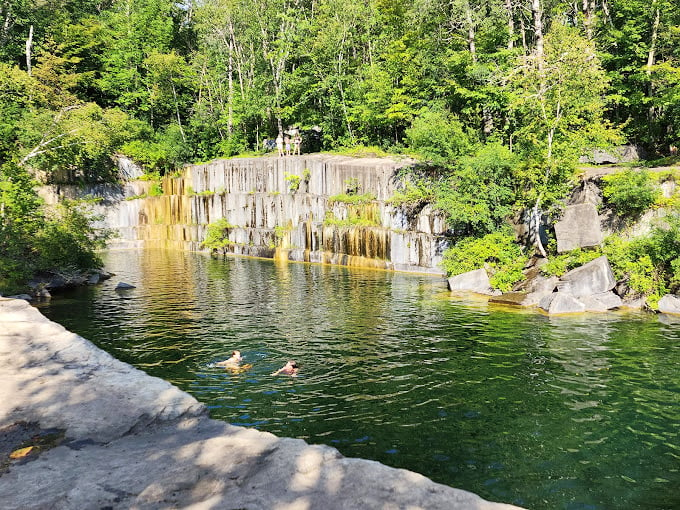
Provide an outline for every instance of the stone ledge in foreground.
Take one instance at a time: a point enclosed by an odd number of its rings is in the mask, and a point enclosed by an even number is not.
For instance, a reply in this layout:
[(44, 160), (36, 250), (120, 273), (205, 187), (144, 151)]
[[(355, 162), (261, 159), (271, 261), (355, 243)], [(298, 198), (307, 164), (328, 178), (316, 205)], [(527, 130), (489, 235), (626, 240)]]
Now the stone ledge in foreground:
[(495, 510), (518, 508), (510, 505), (488, 502), (469, 492), (434, 483), (420, 474), (387, 467), (377, 462), (343, 457), (336, 449), (235, 426), (209, 418), (205, 407), (191, 396), (168, 383), (117, 360), (84, 339), (47, 319), (25, 301), (0, 298), (0, 430), (19, 422), (37, 423), (42, 428), (56, 428), (66, 431), (63, 444), (11, 465), (0, 477), (0, 500), (4, 509), (179, 508), (315, 509), (454, 509)]

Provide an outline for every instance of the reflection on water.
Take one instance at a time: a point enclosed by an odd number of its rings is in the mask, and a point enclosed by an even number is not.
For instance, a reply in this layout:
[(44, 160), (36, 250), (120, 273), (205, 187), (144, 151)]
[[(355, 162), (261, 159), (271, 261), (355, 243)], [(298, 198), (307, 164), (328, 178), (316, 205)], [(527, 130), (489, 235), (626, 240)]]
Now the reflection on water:
[[(420, 472), (440, 482), (473, 491), (489, 499), (540, 509), (680, 508), (680, 407), (680, 336), (677, 322), (640, 314), (597, 314), (551, 318), (529, 311), (516, 311), (451, 297), (440, 278), (239, 258), (214, 260), (199, 254), (147, 251), (108, 253), (107, 268), (118, 276), (98, 287), (79, 290), (42, 308), (45, 314), (127, 362), (180, 386), (210, 407), (213, 418), (334, 446), (346, 455), (364, 457)], [(227, 358), (233, 349), (240, 349), (251, 370), (235, 374), (213, 366), (213, 362)], [(302, 366), (299, 378), (268, 375), (292, 357)], [(134, 284), (137, 289), (114, 291), (118, 280)]]

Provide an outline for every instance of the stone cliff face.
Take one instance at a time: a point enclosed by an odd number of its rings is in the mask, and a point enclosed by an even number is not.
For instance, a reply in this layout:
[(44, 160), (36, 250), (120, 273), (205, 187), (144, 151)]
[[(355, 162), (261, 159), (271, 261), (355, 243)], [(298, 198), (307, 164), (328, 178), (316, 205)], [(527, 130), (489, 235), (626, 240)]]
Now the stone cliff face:
[[(62, 195), (87, 194), (104, 197), (100, 210), (105, 218), (102, 225), (116, 230), (121, 235), (112, 245), (141, 246), (150, 243), (156, 246), (200, 251), (209, 224), (223, 218), (229, 223), (227, 252), (251, 256), (421, 272), (442, 273), (439, 264), (446, 245), (444, 218), (427, 207), (414, 215), (387, 203), (399, 185), (398, 172), (410, 163), (380, 159), (354, 158), (324, 155), (311, 155), (285, 158), (268, 157), (231, 159), (184, 167), (178, 176), (163, 178), (163, 195), (147, 196), (152, 184), (136, 180), (118, 187), (105, 186), (77, 190), (65, 187), (46, 189), (45, 195)], [(332, 196), (346, 193), (349, 188), (374, 195), (375, 201), (358, 205), (332, 200)]]

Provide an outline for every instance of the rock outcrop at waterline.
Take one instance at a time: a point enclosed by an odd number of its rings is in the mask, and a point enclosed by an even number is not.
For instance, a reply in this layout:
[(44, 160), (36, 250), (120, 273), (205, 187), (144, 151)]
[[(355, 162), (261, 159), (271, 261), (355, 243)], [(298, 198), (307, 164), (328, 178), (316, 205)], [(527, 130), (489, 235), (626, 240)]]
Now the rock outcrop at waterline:
[[(616, 282), (610, 266), (606, 256), (602, 256), (568, 272), (561, 277), (545, 277), (541, 275), (539, 268), (534, 267), (528, 273), (528, 277), (520, 286), (520, 290), (491, 297), (489, 301), (493, 303), (530, 307), (536, 306), (549, 314), (562, 314), (586, 312), (602, 312), (618, 308), (623, 305), (622, 299), (613, 292)], [(449, 287), (451, 288), (451, 279), (449, 279)], [(492, 294), (490, 291), (480, 293)], [(476, 291), (470, 287), (469, 291)]]
[[(43, 193), (52, 202), (56, 193), (63, 196), (88, 194), (103, 198), (99, 211), (105, 218), (101, 226), (114, 229), (120, 236), (113, 246), (161, 246), (200, 251), (209, 224), (224, 219), (228, 222), (226, 252), (252, 256), (442, 274), (439, 264), (447, 244), (444, 235), (447, 229), (445, 217), (428, 206), (411, 212), (390, 204), (389, 200), (400, 185), (398, 172), (414, 162), (377, 158), (356, 158), (316, 154), (283, 158), (271, 157), (225, 159), (184, 167), (178, 175), (162, 178), (162, 195), (152, 196), (152, 182), (132, 181), (120, 186), (105, 185), (82, 189), (71, 187), (45, 187)], [(332, 198), (349, 192), (357, 194), (371, 194), (375, 199), (358, 204)]]
[[(509, 510), (518, 507), (488, 502), (469, 492), (440, 485), (414, 472), (390, 468), (377, 462), (343, 457), (335, 448), (309, 445), (303, 441), (230, 425), (208, 418), (205, 406), (167, 382), (148, 375), (111, 357), (89, 342), (50, 321), (24, 301), (0, 298), (0, 422), (0, 452), (7, 452), (0, 464), (0, 499), (3, 509), (164, 508), (246, 508), (254, 510), (323, 508), (328, 510), (353, 508), (374, 509), (393, 508), (467, 510)], [(35, 448), (27, 452), (21, 431)], [(8, 460), (7, 453), (18, 450), (17, 460)], [(52, 441), (37, 443), (42, 432)]]

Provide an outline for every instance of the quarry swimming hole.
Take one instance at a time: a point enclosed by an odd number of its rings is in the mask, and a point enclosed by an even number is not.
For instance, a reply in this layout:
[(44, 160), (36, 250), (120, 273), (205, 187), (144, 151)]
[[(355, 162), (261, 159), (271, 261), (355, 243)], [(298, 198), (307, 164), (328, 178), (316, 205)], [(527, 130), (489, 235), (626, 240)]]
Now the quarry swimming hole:
[[(548, 317), (531, 310), (510, 309), (450, 295), (442, 277), (238, 257), (212, 258), (204, 254), (173, 251), (111, 251), (105, 254), (105, 269), (116, 275), (101, 285), (74, 290), (41, 306), (41, 312), (121, 359), (188, 392), (207, 405), (213, 418), (337, 448), (343, 455), (366, 458), (419, 472), (438, 482), (477, 493), (484, 498), (537, 509), (678, 508), (680, 477), (680, 323), (650, 314), (627, 312)], [(238, 348), (251, 369), (234, 374), (213, 365)], [(302, 367), (297, 378), (270, 375), (291, 358)], [(119, 280), (134, 284), (136, 289), (114, 291)]]

